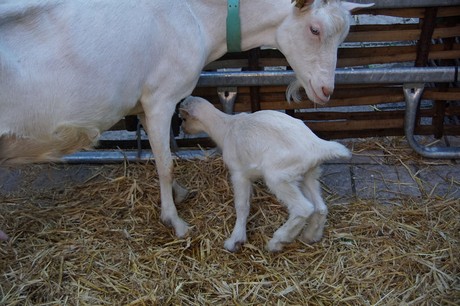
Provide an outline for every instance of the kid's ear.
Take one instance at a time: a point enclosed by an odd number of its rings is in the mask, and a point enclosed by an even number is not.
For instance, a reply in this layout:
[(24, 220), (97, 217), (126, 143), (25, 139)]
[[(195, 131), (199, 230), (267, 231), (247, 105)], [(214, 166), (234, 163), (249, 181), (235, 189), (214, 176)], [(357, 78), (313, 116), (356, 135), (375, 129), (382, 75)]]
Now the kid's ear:
[(348, 2), (343, 1), (342, 3), (341, 1), (341, 5), (347, 9), (347, 10), (351, 12), (352, 11), (357, 10), (361, 8), (365, 8), (370, 7), (374, 5), (374, 3), (365, 4), (361, 4)]
[(190, 115), (188, 111), (182, 108), (179, 108), (179, 109), (180, 118), (184, 118), (183, 119), (190, 117)]
[(300, 11), (304, 11), (310, 8), (310, 6), (316, 1), (314, 0), (291, 0), (291, 3), (294, 3), (295, 1), (295, 7), (297, 7)]

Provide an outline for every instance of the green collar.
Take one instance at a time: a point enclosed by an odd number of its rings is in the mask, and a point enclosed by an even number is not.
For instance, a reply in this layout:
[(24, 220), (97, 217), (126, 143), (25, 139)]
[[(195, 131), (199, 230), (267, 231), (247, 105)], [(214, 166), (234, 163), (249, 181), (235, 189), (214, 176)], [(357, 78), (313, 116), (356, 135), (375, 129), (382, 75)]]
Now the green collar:
[(241, 25), (239, 13), (239, 0), (228, 0), (228, 8), (226, 24), (227, 48), (228, 52), (241, 52)]

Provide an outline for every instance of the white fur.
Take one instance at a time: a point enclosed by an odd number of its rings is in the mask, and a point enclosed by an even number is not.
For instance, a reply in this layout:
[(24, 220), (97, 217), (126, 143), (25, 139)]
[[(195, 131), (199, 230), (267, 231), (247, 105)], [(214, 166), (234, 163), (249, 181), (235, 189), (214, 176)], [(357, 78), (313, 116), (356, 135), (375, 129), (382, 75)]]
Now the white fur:
[[(141, 114), (153, 148), (160, 180), (162, 210), (161, 217), (164, 222), (171, 223), (179, 237), (184, 236), (188, 229), (187, 224), (178, 216), (172, 194), (173, 187), (172, 162), (169, 145), (170, 122), (176, 103), (192, 92), (205, 65), (226, 53), (225, 23), (227, 11), (226, 1), (220, 0), (4, 0), (0, 2), (0, 162), (12, 163), (51, 160), (94, 143), (101, 132), (109, 128), (124, 116), (130, 114)], [(263, 45), (277, 48), (284, 53), (311, 100), (322, 103), (327, 101), (333, 89), (337, 47), (349, 31), (349, 10), (360, 5), (343, 5), (336, 0), (320, 1), (299, 10), (287, 0), (241, 0), (242, 49), (246, 50)], [(314, 36), (309, 29), (313, 26), (321, 32)]]
[(230, 171), (235, 194), (236, 223), (232, 235), (225, 243), (225, 248), (234, 252), (246, 239), (246, 225), (250, 204), (251, 182), (257, 178), (263, 178), (269, 188), (286, 207), (289, 212), (289, 220), (277, 230), (267, 246), (269, 251), (280, 251), (285, 243), (289, 243), (296, 238), (308, 220), (308, 225), (301, 236), (304, 242), (311, 243), (321, 240), (327, 213), (327, 208), (322, 199), (319, 181), (319, 165), (324, 161), (336, 158), (350, 158), (350, 151), (339, 143), (323, 140), (319, 138), (301, 121), (278, 111), (261, 111), (251, 114), (227, 115), (202, 98), (189, 97), (181, 104), (180, 113), (184, 121), (182, 127), (186, 133), (206, 132), (222, 149), (224, 161)]

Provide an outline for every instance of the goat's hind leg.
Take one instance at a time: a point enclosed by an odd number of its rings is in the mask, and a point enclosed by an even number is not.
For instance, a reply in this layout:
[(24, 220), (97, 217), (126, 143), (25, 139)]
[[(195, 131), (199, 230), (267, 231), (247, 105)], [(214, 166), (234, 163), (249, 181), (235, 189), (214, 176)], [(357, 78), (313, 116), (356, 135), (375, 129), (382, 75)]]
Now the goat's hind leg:
[(289, 212), (289, 217), (285, 224), (276, 230), (272, 238), (267, 245), (267, 249), (272, 252), (281, 251), (284, 244), (292, 242), (299, 234), (302, 229), (305, 225), (307, 220), (314, 211), (314, 205), (304, 196), (296, 182), (280, 182), (272, 183), (266, 182), (270, 189), (274, 192), (278, 199), (284, 203)]
[(328, 209), (322, 198), (321, 193), (321, 188), (320, 183), (318, 179), (320, 174), (320, 168), (315, 168), (305, 174), (304, 179), (302, 185), (302, 191), (306, 197), (310, 199), (314, 206), (314, 212), (307, 221), (308, 223), (302, 234), (300, 239), (304, 242), (309, 244), (314, 243), (320, 241), (323, 235), (325, 224), (327, 219)]
[(227, 239), (224, 244), (225, 249), (233, 252), (237, 250), (241, 244), (245, 243), (247, 239), (246, 229), (247, 221), (250, 209), (250, 199), (252, 186), (250, 180), (241, 175), (237, 173), (232, 173), (232, 181), (234, 192), (234, 199), (236, 214), (236, 220), (234, 228), (230, 238)]

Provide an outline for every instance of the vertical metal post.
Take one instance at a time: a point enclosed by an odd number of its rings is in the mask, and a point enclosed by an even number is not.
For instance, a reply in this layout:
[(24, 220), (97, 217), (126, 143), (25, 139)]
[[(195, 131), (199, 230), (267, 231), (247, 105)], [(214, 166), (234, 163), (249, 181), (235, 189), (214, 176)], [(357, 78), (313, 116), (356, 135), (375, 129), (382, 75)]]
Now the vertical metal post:
[[(253, 112), (257, 111), (261, 109), (260, 100), (260, 86), (251, 86), (250, 89), (251, 111)], [(248, 65), (249, 70), (253, 71), (257, 71), (260, 70), (259, 62), (260, 52), (260, 48), (256, 48), (249, 51)]]

